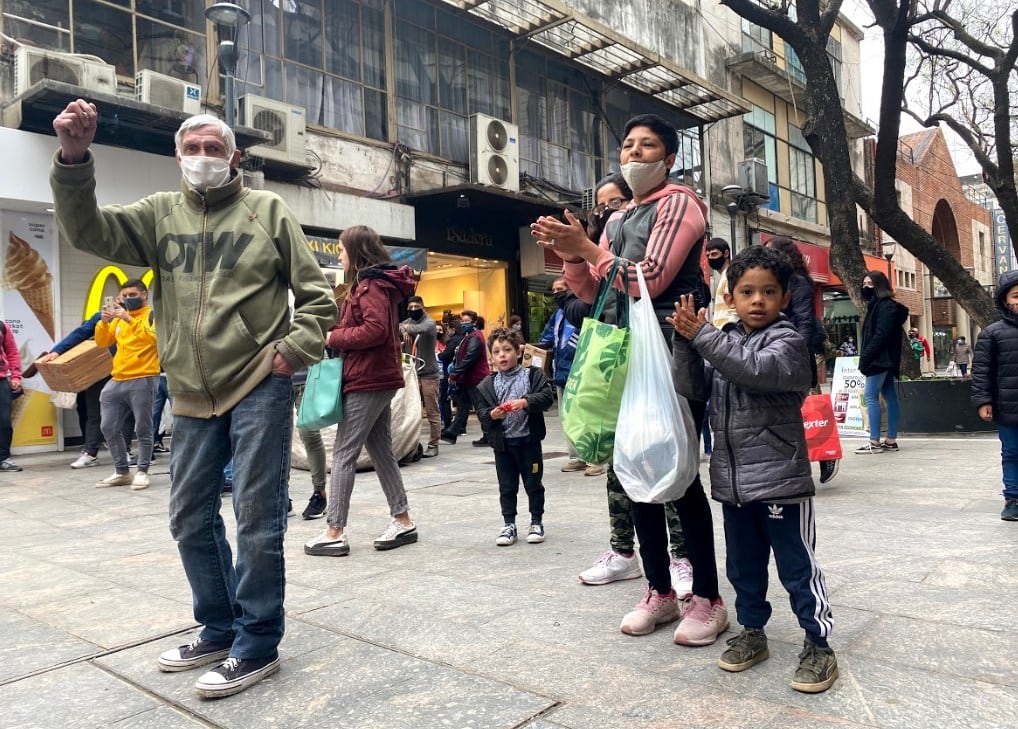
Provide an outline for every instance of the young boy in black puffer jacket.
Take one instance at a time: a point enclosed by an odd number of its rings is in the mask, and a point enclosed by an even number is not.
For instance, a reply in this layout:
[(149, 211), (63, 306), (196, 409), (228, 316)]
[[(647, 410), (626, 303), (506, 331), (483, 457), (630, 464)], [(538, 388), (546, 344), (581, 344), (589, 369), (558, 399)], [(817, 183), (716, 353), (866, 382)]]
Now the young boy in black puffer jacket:
[(488, 345), (496, 371), (482, 380), (472, 392), (473, 404), (494, 454), (504, 526), (496, 540), (497, 546), (510, 546), (518, 540), (515, 520), (517, 513), (517, 496), (521, 479), (528, 496), (531, 521), (527, 536), (527, 543), (540, 544), (545, 538), (543, 522), (544, 502), (542, 441), (547, 433), (543, 414), (554, 403), (554, 391), (551, 383), (539, 367), (521, 365), (524, 342), (519, 331), (499, 327), (490, 334)]
[(1018, 271), (1010, 271), (1001, 275), (997, 284), (996, 307), (1002, 319), (985, 328), (979, 336), (976, 345), (972, 371), (972, 402), (983, 420), (996, 422), (1002, 447), (1003, 495), (1006, 503), (1000, 518), (1006, 521), (1018, 521)]

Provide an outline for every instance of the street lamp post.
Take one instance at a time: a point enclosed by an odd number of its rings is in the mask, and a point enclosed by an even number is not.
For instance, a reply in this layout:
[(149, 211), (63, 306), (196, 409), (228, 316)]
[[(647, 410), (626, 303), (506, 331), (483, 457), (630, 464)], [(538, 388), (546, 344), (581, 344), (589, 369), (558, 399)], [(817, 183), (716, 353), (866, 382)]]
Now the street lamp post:
[(893, 253), (885, 253), (884, 256), (887, 262), (887, 276), (888, 280), (893, 290), (894, 286), (891, 278), (892, 276), (892, 267), (891, 262), (893, 257)]
[(727, 204), (726, 208), (730, 217), (730, 256), (734, 257), (736, 250), (736, 218), (738, 210), (738, 203), (732, 201)]
[(205, 17), (215, 24), (217, 37), (219, 41), (217, 56), (224, 74), (225, 84), (224, 92), (225, 100), (225, 122), (231, 129), (234, 127), (235, 103), (234, 75), (239, 57), (237, 42), (241, 26), (250, 22), (251, 17), (247, 10), (237, 4), (224, 2), (212, 5), (204, 11)]

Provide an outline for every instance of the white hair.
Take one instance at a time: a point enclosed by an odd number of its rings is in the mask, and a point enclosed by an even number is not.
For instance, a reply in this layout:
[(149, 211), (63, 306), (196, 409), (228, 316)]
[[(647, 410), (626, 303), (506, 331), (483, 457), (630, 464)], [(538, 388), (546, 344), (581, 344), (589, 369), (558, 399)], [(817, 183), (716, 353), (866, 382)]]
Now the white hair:
[(236, 139), (233, 130), (224, 122), (216, 116), (209, 114), (199, 114), (188, 118), (181, 125), (175, 135), (175, 144), (176, 150), (179, 155), (183, 137), (185, 133), (199, 128), (211, 126), (217, 128), (226, 147), (227, 160), (231, 158), (236, 150)]

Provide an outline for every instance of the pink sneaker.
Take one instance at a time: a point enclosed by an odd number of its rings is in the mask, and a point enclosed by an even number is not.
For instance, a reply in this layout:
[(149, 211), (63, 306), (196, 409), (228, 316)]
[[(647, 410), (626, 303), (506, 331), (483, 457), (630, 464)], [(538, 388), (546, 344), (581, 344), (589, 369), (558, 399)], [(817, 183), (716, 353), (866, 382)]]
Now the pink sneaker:
[(652, 633), (658, 625), (674, 621), (680, 617), (680, 609), (674, 589), (665, 595), (661, 595), (648, 586), (645, 597), (636, 605), (634, 609), (625, 615), (620, 626), (621, 632), (629, 635), (640, 636)]
[(706, 598), (694, 595), (691, 599), (681, 621), (677, 627), (674, 636), (674, 642), (681, 645), (692, 646), (703, 646), (713, 644), (719, 635), (729, 627), (729, 619), (726, 607), (720, 597), (712, 602)]

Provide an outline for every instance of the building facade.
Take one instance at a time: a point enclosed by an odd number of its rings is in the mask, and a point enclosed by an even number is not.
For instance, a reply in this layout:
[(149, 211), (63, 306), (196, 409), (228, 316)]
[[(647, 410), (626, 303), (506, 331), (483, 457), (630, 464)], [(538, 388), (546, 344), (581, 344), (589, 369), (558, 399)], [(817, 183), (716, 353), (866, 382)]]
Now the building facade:
[[(799, 241), (809, 255), (819, 293), (833, 281), (826, 262), (827, 229), (822, 170), (802, 140), (801, 67), (781, 43), (750, 27), (721, 5), (669, 0), (317, 0), (309, 2), (240, 0), (251, 19), (238, 32), (233, 104), (223, 99), (227, 86), (219, 33), (204, 15), (211, 2), (138, 0), (1, 0), (0, 91), (4, 100), (0, 155), (17, 158), (34, 181), (8, 180), (0, 191), (0, 223), (31, 213), (46, 221), (51, 200), (45, 178), (55, 144), (50, 123), (65, 103), (80, 96), (95, 101), (101, 113), (97, 143), (99, 202), (126, 202), (179, 184), (171, 133), (191, 113), (234, 109), (247, 183), (278, 192), (295, 211), (322, 266), (336, 268), (335, 239), (349, 225), (369, 223), (422, 273), (419, 292), (436, 318), (475, 308), (493, 326), (519, 312), (536, 335), (551, 310), (550, 285), (560, 264), (531, 242), (528, 225), (537, 215), (587, 208), (593, 182), (617, 167), (623, 125), (637, 113), (655, 113), (669, 120), (680, 132), (680, 149), (672, 175), (708, 200), (712, 231), (725, 236), (733, 223), (738, 247), (770, 234), (787, 234)], [(116, 278), (140, 272), (114, 269), (79, 252), (51, 230), (57, 339), (80, 322), (98, 289), (112, 289)], [(859, 29), (839, 22), (829, 54), (843, 86), (853, 139), (867, 130), (859, 119)], [(753, 160), (770, 200), (762, 205), (743, 204), (730, 216), (723, 188), (740, 180), (743, 161)], [(40, 334), (29, 355), (51, 345)]]

